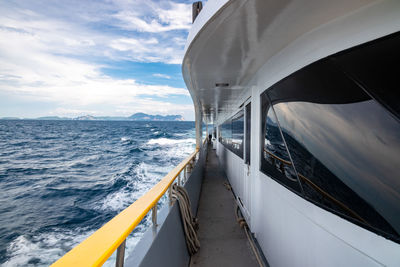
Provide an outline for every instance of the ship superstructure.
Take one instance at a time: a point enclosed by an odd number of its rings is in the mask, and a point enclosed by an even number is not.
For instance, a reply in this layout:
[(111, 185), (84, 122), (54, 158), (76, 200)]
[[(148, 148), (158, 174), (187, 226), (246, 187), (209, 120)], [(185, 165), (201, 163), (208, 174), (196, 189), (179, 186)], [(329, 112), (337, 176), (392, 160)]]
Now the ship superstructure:
[[(123, 264), (125, 239), (148, 211), (153, 210), (153, 228), (148, 230), (126, 262), (126, 266), (182, 266), (190, 264), (196, 266), (241, 266), (245, 265), (296, 266), (400, 266), (400, 260), (400, 158), (400, 91), (398, 87), (398, 65), (400, 61), (400, 2), (395, 0), (381, 1), (295, 1), (222, 1), (209, 1), (202, 10), (202, 4), (194, 3), (195, 19), (186, 44), (182, 73), (195, 105), (197, 144), (196, 152), (167, 175), (155, 188), (58, 261), (55, 266), (101, 265), (114, 251), (118, 250), (117, 267)], [(194, 255), (188, 250), (186, 225), (181, 223), (183, 216), (177, 201), (157, 212), (157, 202), (166, 191), (173, 201), (173, 183), (186, 187), (189, 196), (193, 215), (198, 215), (200, 248)], [(232, 221), (244, 229), (240, 234), (233, 228), (231, 236), (222, 234)], [(203, 143), (203, 124), (214, 137)], [(221, 188), (230, 193), (231, 207), (224, 197)]]

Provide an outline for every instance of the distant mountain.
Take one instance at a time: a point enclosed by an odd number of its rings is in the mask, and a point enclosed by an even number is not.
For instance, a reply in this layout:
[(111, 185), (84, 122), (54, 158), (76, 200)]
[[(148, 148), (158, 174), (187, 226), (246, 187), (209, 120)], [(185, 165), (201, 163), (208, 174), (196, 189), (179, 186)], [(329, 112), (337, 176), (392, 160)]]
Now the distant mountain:
[[(180, 115), (151, 115), (143, 113), (136, 113), (128, 117), (108, 117), (106, 116), (100, 117), (89, 115), (80, 116), (75, 118), (71, 118), (54, 116), (49, 116), (41, 117), (33, 119), (28, 120), (85, 120), (85, 121), (89, 120), (94, 121), (92, 120), (103, 121), (184, 121), (184, 118)], [(13, 120), (20, 119), (22, 118), (8, 117), (4, 117), (0, 119), (1, 120)]]
[(80, 116), (73, 119), (74, 120), (97, 120), (97, 118), (93, 116), (89, 115), (84, 115), (86, 116)]
[(20, 120), (20, 118), (16, 117), (4, 117), (0, 118), (0, 120)]
[(137, 121), (184, 121), (184, 118), (180, 115), (164, 115), (166, 116), (160, 115), (151, 115), (143, 113), (136, 113), (127, 118), (130, 120)]
[(128, 120), (127, 117), (113, 117), (107, 116), (104, 116), (100, 117), (94, 117), (97, 119), (95, 120), (111, 121), (124, 121)]
[(41, 117), (35, 119), (37, 120), (71, 120), (71, 118), (64, 117), (52, 116), (44, 116), (46, 117)]

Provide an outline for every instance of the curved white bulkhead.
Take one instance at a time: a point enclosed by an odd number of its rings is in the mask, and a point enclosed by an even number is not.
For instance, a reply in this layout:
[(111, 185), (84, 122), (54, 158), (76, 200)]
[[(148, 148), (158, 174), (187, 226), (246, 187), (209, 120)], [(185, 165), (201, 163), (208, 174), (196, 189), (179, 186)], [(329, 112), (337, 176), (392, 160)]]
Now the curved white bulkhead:
[[(240, 200), (242, 211), (266, 258), (271, 266), (400, 266), (400, 244), (372, 232), (315, 205), (287, 189), (260, 171), (260, 157), (261, 121), (260, 94), (277, 82), (305, 66), (327, 56), (400, 30), (400, 1), (361, 1), (351, 0), (329, 1), (293, 1), (237, 0), (235, 1), (209, 1), (197, 18), (189, 35), (183, 66), (184, 78), (195, 104), (202, 114), (204, 122), (219, 125), (243, 107), (243, 103), (251, 102), (251, 164), (246, 177), (244, 160), (225, 148), (221, 143), (217, 142), (217, 154), (235, 193)], [(216, 86), (216, 83), (228, 83), (226, 87)]]

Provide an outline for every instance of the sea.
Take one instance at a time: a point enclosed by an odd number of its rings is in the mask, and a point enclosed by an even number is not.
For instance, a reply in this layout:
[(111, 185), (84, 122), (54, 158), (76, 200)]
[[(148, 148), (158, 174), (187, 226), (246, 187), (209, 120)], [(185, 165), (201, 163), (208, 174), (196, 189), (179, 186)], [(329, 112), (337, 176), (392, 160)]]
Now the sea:
[[(145, 193), (195, 149), (195, 122), (148, 122), (126, 121), (58, 121), (23, 120), (1, 120), (0, 125), (0, 266), (48, 266), (99, 228)], [(152, 222), (149, 214), (127, 239), (126, 257), (130, 254), (143, 233)], [(104, 266), (115, 266), (115, 254)], [(161, 203), (168, 203), (165, 196)]]

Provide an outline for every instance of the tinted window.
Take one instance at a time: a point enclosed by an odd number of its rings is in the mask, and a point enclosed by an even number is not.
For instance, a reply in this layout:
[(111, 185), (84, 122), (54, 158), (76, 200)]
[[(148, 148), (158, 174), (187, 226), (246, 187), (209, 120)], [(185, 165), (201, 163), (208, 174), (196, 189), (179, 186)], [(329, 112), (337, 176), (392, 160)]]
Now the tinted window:
[(244, 114), (243, 110), (242, 110), (232, 118), (232, 145), (234, 150), (236, 150), (237, 154), (243, 158), (243, 151), (244, 131)]
[(275, 114), (268, 100), (266, 95), (263, 95), (263, 110), (266, 114), (265, 125), (263, 126), (264, 132), (264, 145), (262, 153), (262, 159), (261, 170), (272, 178), (285, 185), (299, 192), (301, 191), (293, 165), (291, 161), (285, 144), (282, 137)]
[(400, 126), (397, 120), (381, 105), (373, 99), (329, 59), (325, 59), (306, 67), (273, 86), (268, 93), (280, 124), (284, 139), (287, 145), (306, 198), (361, 224), (374, 229), (394, 239), (398, 239), (400, 230)]
[(399, 71), (400, 53), (398, 52), (400, 45), (400, 34), (397, 33), (381, 39), (353, 49), (332, 56), (331, 60), (350, 77), (354, 80), (378, 101), (383, 105), (398, 118), (400, 118), (400, 106), (399, 101), (400, 97), (399, 80)]
[(249, 165), (250, 165), (250, 160), (251, 142), (251, 105), (250, 103), (245, 107), (246, 113), (246, 152), (245, 163)]
[(226, 145), (230, 145), (232, 138), (232, 124), (230, 119), (226, 121), (221, 125), (221, 138), (222, 144)]
[(224, 146), (236, 154), (243, 159), (243, 152), (244, 130), (244, 113), (241, 109), (236, 115), (224, 122), (221, 126), (221, 141)]

